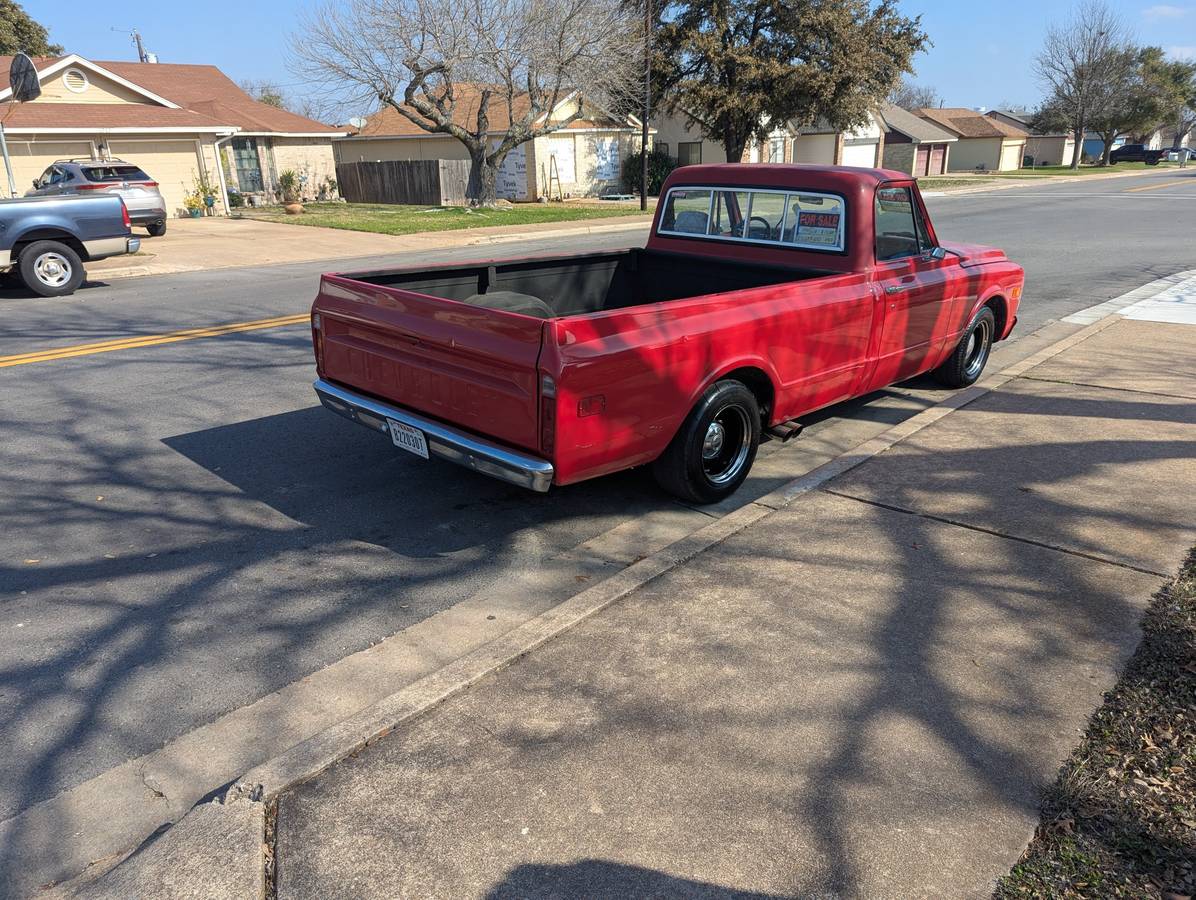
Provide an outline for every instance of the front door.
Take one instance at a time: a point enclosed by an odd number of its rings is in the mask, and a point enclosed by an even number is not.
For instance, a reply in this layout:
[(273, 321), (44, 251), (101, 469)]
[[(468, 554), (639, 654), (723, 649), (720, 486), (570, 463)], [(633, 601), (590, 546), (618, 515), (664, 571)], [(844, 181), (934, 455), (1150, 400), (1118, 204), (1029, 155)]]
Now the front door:
[(942, 337), (949, 329), (951, 310), (951, 273), (956, 263), (955, 258), (936, 259), (931, 254), (933, 242), (909, 186), (878, 188), (875, 201), (876, 261), (875, 282), (884, 311), (877, 363), (871, 386), (875, 389), (914, 376), (936, 364), (941, 353)]
[(234, 167), (238, 188), (241, 193), (261, 192), (264, 188), (260, 161), (256, 139), (251, 138), (236, 138), (231, 143), (233, 154)]

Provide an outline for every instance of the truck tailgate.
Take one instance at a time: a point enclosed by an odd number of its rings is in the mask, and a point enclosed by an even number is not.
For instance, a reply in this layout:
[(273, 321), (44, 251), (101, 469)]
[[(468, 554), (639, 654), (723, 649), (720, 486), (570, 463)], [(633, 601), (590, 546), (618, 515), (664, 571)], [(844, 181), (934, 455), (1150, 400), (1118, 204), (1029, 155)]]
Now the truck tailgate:
[(321, 375), (325, 378), (460, 427), (523, 448), (538, 449), (538, 360), (545, 320), (354, 280), (347, 276), (325, 275), (312, 311), (321, 315), (322, 351)]

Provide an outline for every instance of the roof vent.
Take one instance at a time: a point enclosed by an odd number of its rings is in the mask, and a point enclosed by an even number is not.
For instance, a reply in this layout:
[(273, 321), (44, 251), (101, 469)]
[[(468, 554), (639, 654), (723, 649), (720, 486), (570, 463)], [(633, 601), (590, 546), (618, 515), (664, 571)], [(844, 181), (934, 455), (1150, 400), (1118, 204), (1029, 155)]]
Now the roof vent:
[(82, 70), (75, 68), (71, 68), (66, 71), (63, 76), (63, 82), (67, 89), (75, 93), (82, 93), (88, 88), (89, 84), (88, 78)]

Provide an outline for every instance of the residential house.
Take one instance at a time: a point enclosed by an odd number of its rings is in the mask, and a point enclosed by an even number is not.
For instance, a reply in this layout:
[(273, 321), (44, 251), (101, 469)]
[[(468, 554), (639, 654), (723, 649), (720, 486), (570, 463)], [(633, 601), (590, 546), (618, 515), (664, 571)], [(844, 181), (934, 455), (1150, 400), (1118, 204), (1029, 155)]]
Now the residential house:
[[(622, 161), (640, 148), (641, 123), (632, 116), (622, 118), (609, 113), (573, 90), (539, 120), (560, 121), (580, 110), (582, 116), (555, 132), (518, 146), (507, 155), (499, 174), (498, 195), (513, 200), (535, 200), (559, 193), (565, 197), (598, 196), (620, 190)], [(429, 133), (389, 106), (371, 115), (358, 133), (334, 141), (337, 162), (437, 159), (469, 159), (465, 146), (449, 134)], [(477, 85), (456, 84), (455, 122), (467, 128), (474, 128), (482, 93)], [(487, 110), (495, 145), (510, 127), (510, 111), (506, 102), (492, 97)], [(515, 97), (513, 110), (516, 120), (526, 115), (531, 103), (526, 94)]]
[[(853, 129), (841, 130), (824, 123), (802, 126), (792, 124), (772, 129), (764, 141), (751, 140), (745, 148), (740, 161), (744, 163), (795, 163), (876, 167), (880, 165), (884, 138), (879, 118), (870, 114), (865, 124)], [(680, 111), (656, 120), (657, 135), (655, 144), (677, 158), (680, 165), (727, 161), (723, 143), (705, 136), (698, 118)]]
[(986, 115), (993, 119), (1026, 131), (1028, 135), (1024, 155), (1032, 160), (1032, 166), (1058, 166), (1071, 164), (1075, 143), (1073, 135), (1063, 132), (1038, 132), (1033, 125), (1033, 112), (1023, 109), (1006, 109), (1002, 110), (990, 110)]
[(990, 117), (979, 111), (965, 108), (922, 108), (914, 111), (916, 115), (955, 135), (958, 140), (952, 147), (947, 171), (1014, 171), (1021, 167), (1029, 134), (1024, 128)]
[(875, 168), (882, 165), (885, 136), (880, 116), (869, 113), (864, 123), (856, 128), (844, 130), (822, 123), (805, 126), (790, 126), (794, 132), (792, 162), (822, 165), (836, 165)]
[[(31, 102), (14, 104), (6, 111), (4, 125), (17, 188), (22, 192), (55, 160), (67, 158), (122, 158), (141, 167), (157, 181), (171, 213), (182, 209), (185, 196), (201, 177), (259, 197), (272, 199), (278, 173), (290, 169), (299, 173), (305, 198), (335, 190), (332, 138), (343, 131), (255, 101), (214, 66), (131, 62), (95, 62), (73, 54), (61, 57), (34, 59), (43, 93)], [(11, 57), (0, 57), (0, 101), (12, 96), (7, 77)]]
[(883, 167), (918, 177), (947, 173), (951, 147), (959, 140), (955, 134), (896, 105), (886, 103), (881, 108), (879, 114), (884, 127)]

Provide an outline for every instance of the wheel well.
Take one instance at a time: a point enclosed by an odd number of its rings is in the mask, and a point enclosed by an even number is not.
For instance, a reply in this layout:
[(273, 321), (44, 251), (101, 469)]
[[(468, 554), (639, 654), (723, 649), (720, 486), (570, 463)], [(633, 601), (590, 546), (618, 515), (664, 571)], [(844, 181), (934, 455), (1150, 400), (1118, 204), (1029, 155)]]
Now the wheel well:
[(989, 307), (993, 312), (996, 321), (995, 328), (997, 339), (1001, 336), (1004, 335), (1007, 321), (1007, 305), (1005, 299), (999, 296), (995, 296), (986, 301), (985, 306)]
[(83, 261), (87, 261), (89, 257), (85, 247), (81, 241), (70, 233), (56, 229), (45, 228), (33, 230), (22, 235), (13, 245), (11, 257), (15, 264), (26, 246), (41, 240), (50, 240), (59, 242), (71, 248)]
[(718, 380), (735, 380), (744, 384), (755, 396), (760, 407), (763, 422), (767, 423), (774, 403), (775, 393), (773, 384), (769, 376), (760, 369), (752, 367), (743, 367), (722, 375)]

